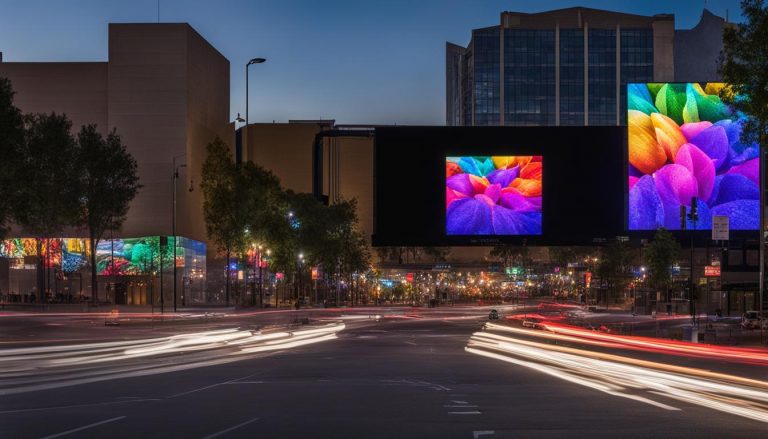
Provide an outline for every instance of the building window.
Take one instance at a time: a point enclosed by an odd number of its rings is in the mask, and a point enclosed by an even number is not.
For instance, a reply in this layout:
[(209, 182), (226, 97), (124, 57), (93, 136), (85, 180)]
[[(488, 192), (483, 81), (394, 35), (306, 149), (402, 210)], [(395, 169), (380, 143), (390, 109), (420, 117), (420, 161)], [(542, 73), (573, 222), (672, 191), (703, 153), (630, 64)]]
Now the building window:
[(616, 32), (612, 29), (590, 29), (588, 45), (588, 96), (589, 125), (616, 125)]
[(629, 83), (642, 83), (653, 82), (653, 33), (652, 29), (621, 29), (620, 39), (621, 49), (621, 83), (620, 92), (621, 98), (620, 115), (622, 124), (626, 124), (627, 93), (626, 86)]
[(560, 125), (584, 125), (584, 38), (582, 29), (560, 29), (560, 48), (559, 52), (560, 62)]
[(474, 100), (475, 125), (498, 125), (500, 121), (500, 77), (500, 59), (499, 28), (475, 31), (473, 35), (473, 51), (474, 61), (473, 66)]
[(555, 32), (551, 30), (524, 30), (510, 29), (504, 32), (504, 87), (505, 92), (504, 109), (506, 125), (555, 125)]

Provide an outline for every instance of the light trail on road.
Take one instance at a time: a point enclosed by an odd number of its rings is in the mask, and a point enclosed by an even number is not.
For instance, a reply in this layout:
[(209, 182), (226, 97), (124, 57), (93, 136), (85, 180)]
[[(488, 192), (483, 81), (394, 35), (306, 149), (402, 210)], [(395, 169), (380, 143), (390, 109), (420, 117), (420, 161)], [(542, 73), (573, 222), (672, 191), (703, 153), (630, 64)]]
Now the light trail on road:
[(337, 338), (337, 333), (345, 328), (344, 323), (331, 323), (323, 326), (264, 334), (248, 330), (236, 329), (215, 330), (155, 338), (128, 341), (40, 347), (31, 347), (0, 350), (0, 395), (6, 395), (126, 377), (148, 375), (220, 364), (252, 358), (254, 354), (284, 350)]
[[(573, 342), (576, 337), (531, 330), (525, 330), (487, 323), (487, 331), (474, 333), (466, 348), (467, 352), (503, 361), (525, 367), (577, 384), (616, 396), (634, 400), (669, 410), (681, 410), (657, 399), (660, 397), (697, 405), (755, 420), (768, 423), (768, 382), (692, 368), (676, 366), (629, 357), (575, 348), (526, 339), (530, 338)], [(601, 340), (601, 347), (625, 347), (619, 343), (615, 345)], [(500, 334), (488, 331), (505, 332)]]

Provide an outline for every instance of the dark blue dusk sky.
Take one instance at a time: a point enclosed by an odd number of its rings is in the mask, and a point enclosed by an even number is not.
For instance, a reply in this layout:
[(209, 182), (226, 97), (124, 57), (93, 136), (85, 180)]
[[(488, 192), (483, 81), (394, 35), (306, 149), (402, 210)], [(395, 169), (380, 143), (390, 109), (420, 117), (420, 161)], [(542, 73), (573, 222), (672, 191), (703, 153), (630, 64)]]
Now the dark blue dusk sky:
[[(704, 7), (723, 17), (728, 9), (730, 21), (741, 21), (739, 0), (586, 0), (578, 1), (556, 0), (519, 1), (479, 0), (275, 0), (271, 1), (225, 0), (160, 0), (160, 22), (188, 22), (231, 62), (231, 114), (245, 113), (245, 88), (244, 65), (251, 57), (267, 57), (267, 63), (251, 67), (250, 122), (282, 122), (291, 119), (336, 119), (339, 124), (444, 124), (445, 104), (445, 41), (467, 45), (471, 29), (498, 25), (500, 11), (538, 12), (568, 7), (580, 6), (646, 15), (674, 13), (677, 28), (691, 28), (697, 23)], [(107, 59), (107, 23), (112, 22), (157, 22), (157, 0), (0, 0), (0, 48), (6, 61), (103, 61)]]

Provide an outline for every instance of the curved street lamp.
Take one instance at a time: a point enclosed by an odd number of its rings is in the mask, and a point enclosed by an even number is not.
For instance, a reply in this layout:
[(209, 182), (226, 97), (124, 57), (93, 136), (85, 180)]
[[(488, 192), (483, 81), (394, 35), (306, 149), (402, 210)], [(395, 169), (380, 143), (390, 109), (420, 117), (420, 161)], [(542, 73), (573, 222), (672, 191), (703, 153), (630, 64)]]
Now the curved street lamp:
[(264, 58), (254, 58), (249, 60), (246, 66), (246, 115), (245, 122), (247, 127), (249, 120), (248, 115), (249, 113), (249, 82), (248, 67), (253, 64), (260, 64), (265, 62), (267, 60)]

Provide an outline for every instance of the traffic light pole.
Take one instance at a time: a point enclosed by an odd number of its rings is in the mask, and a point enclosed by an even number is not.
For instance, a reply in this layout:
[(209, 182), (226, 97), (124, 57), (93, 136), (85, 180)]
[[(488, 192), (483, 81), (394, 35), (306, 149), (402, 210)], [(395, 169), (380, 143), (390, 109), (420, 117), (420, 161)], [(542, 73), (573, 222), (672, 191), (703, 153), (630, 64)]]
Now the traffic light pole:
[(692, 223), (692, 228), (690, 236), (691, 241), (690, 248), (690, 273), (689, 280), (690, 278), (689, 289), (689, 307), (692, 320), (692, 323), (696, 324), (696, 308), (695, 301), (696, 295), (695, 290), (696, 286), (694, 278), (694, 243), (696, 224), (698, 218), (697, 209), (697, 198), (692, 196), (690, 212), (688, 216)]

